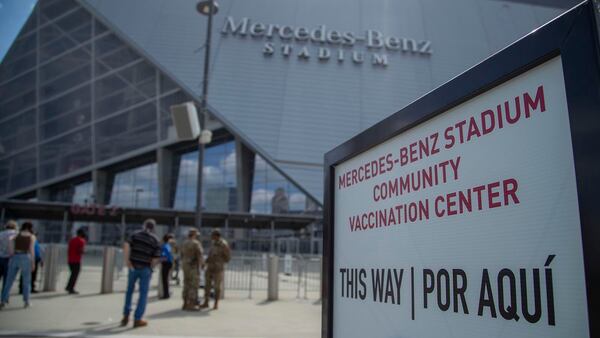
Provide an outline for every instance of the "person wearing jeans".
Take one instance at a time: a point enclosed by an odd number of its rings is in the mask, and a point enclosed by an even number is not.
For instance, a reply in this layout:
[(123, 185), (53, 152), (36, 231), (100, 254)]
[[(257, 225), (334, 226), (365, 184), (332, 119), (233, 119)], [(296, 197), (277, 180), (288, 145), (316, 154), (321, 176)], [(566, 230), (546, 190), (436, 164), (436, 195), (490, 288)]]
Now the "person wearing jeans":
[[(36, 289), (36, 282), (40, 265), (43, 265), (42, 258), (42, 254), (41, 247), (37, 239), (34, 244), (34, 252), (35, 256), (33, 269), (31, 273), (31, 293), (39, 293)], [(19, 294), (23, 294), (23, 278), (21, 277), (19, 284)], [(36, 235), (37, 238), (37, 234)]]
[(152, 267), (157, 264), (161, 255), (161, 250), (160, 241), (153, 233), (156, 223), (153, 219), (149, 219), (144, 222), (144, 226), (143, 230), (133, 233), (123, 245), (123, 252), (124, 260), (129, 270), (127, 289), (125, 297), (125, 303), (123, 311), (123, 318), (121, 321), (121, 326), (126, 326), (129, 321), (132, 299), (136, 283), (139, 283), (139, 296), (136, 309), (134, 315), (134, 327), (142, 327), (148, 324), (143, 318), (146, 306), (150, 280), (152, 275)]
[[(9, 249), (10, 243), (15, 235), (17, 234), (17, 222), (10, 220), (5, 224), (5, 230), (0, 232), (0, 278), (5, 286), (6, 282), (6, 279), (8, 271), (8, 268), (10, 257)], [(1, 287), (0, 292), (1, 294)]]
[(136, 282), (139, 282), (139, 296), (136, 309), (134, 315), (134, 325), (137, 323), (136, 327), (145, 325), (139, 325), (145, 311), (147, 303), (147, 297), (152, 274), (152, 267), (142, 267), (140, 268), (129, 269), (128, 276), (128, 282), (125, 300), (124, 312), (124, 316), (128, 318), (131, 311), (132, 300)]
[(16, 278), (18, 272), (20, 271), (23, 282), (23, 299), (25, 307), (30, 307), (31, 273), (34, 266), (34, 245), (36, 238), (33, 232), (33, 224), (29, 222), (24, 222), (21, 226), (20, 231), (14, 239), (10, 242), (9, 251), (12, 255), (9, 261), (8, 272), (5, 285), (3, 285), (0, 304), (0, 309), (4, 307), (9, 301), (10, 290)]
[(170, 297), (169, 285), (170, 273), (173, 266), (173, 259), (172, 248), (169, 242), (175, 237), (171, 234), (166, 234), (163, 238), (163, 242), (161, 252), (161, 271), (162, 293), (162, 299), (169, 299)]

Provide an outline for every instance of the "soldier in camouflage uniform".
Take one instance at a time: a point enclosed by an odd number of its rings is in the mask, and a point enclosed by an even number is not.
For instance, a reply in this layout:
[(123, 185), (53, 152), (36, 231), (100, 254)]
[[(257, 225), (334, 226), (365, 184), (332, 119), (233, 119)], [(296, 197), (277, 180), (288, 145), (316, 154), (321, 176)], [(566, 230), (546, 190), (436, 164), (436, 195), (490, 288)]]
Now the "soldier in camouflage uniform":
[(198, 239), (198, 231), (195, 229), (191, 229), (188, 234), (188, 239), (185, 240), (180, 249), (181, 260), (181, 264), (184, 276), (183, 297), (184, 303), (182, 309), (189, 311), (195, 311), (199, 310), (198, 305), (198, 293), (200, 278), (200, 268), (204, 266), (203, 249), (201, 244)]
[(219, 230), (215, 229), (211, 235), (211, 245), (206, 262), (205, 283), (205, 300), (202, 306), (204, 308), (208, 306), (211, 288), (214, 287), (215, 293), (215, 301), (213, 309), (218, 309), (218, 304), (221, 293), (221, 285), (223, 280), (224, 270), (224, 265), (230, 261), (231, 255), (230, 249), (226, 241), (222, 238)]

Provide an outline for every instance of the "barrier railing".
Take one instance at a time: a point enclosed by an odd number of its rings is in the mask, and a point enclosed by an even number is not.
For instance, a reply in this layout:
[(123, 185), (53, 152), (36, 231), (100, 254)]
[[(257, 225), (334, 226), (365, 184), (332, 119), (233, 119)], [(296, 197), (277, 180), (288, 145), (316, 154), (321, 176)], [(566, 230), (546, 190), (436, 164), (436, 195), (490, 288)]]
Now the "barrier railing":
[[(295, 292), (296, 298), (320, 298), (321, 272), (321, 258), (308, 256), (295, 256), (287, 255), (279, 258), (278, 288), (281, 293), (286, 292)], [(259, 256), (243, 256), (233, 257), (226, 268), (225, 275), (225, 289), (248, 291), (248, 298), (253, 298), (253, 294), (259, 291), (267, 291), (268, 287), (268, 255), (261, 255)]]
[[(278, 257), (278, 290), (281, 298), (290, 298), (319, 299), (321, 282), (321, 257), (305, 255), (286, 255)], [(243, 253), (232, 257), (231, 261), (227, 264), (224, 279), (224, 290), (247, 292), (247, 298), (267, 297), (269, 255), (260, 253)], [(85, 250), (81, 275), (92, 283), (99, 282), (90, 287), (90, 290), (98, 290), (102, 287), (105, 292), (118, 291), (124, 291), (127, 275), (124, 266), (122, 249), (117, 247), (111, 247), (110, 254), (114, 267), (112, 273), (103, 273), (104, 257), (106, 253), (106, 246), (98, 246), (88, 245)], [(65, 281), (68, 276), (67, 253), (66, 245), (52, 244), (54, 249), (52, 260), (56, 266), (52, 270), (54, 274), (62, 275), (61, 283)], [(106, 276), (111, 276), (115, 284), (114, 288), (106, 288), (107, 283)], [(45, 268), (40, 271), (42, 281), (39, 285), (44, 285), (45, 272), (51, 271)], [(201, 286), (204, 286), (204, 278), (201, 278)], [(157, 284), (157, 276), (155, 279), (153, 284)], [(63, 285), (59, 285), (57, 289), (61, 289)]]

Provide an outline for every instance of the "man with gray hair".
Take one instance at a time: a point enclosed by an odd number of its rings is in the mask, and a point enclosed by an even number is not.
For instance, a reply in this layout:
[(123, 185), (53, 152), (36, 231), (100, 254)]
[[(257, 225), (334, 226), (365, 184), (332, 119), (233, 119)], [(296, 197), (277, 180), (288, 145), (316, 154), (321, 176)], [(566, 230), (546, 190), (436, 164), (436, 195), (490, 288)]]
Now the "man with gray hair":
[(146, 321), (142, 319), (144, 315), (152, 273), (152, 269), (158, 262), (161, 255), (161, 247), (159, 238), (154, 233), (156, 222), (152, 219), (147, 219), (144, 223), (143, 229), (132, 234), (123, 245), (123, 251), (124, 261), (128, 268), (128, 282), (123, 313), (122, 326), (128, 325), (133, 294), (136, 282), (139, 280), (139, 296), (136, 310), (134, 314), (134, 327), (142, 327), (147, 325)]
[(17, 233), (17, 224), (14, 220), (9, 220), (5, 226), (5, 230), (0, 232), (0, 279), (2, 279), (3, 286), (6, 282), (8, 267), (8, 263), (10, 258), (9, 245), (11, 240)]

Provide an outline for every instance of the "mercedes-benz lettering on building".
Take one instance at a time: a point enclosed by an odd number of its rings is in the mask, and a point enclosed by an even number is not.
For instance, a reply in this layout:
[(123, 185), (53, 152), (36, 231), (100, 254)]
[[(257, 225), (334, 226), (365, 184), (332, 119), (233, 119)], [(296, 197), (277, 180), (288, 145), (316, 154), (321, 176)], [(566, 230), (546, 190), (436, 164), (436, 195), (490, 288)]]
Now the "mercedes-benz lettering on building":
[[(220, 12), (214, 17), (210, 65), (209, 116), (206, 127), (213, 131), (213, 140), (206, 148), (202, 184), (205, 225), (247, 229), (237, 237), (260, 236), (262, 229), (282, 228), (281, 234), (297, 235), (299, 228), (317, 238), (323, 190), (322, 160), (324, 152), (390, 114), (564, 11), (574, 1), (424, 0), (395, 1), (379, 0), (349, 1), (335, 0), (282, 1), (274, 0), (219, 0)], [(71, 227), (88, 226), (92, 242), (117, 243), (125, 233), (118, 224), (135, 224), (141, 217), (152, 216), (165, 226), (191, 225), (196, 198), (197, 143), (177, 141), (169, 110), (172, 105), (200, 101), (206, 20), (195, 11), (196, 1), (144, 0), (114, 1), (92, 0), (40, 0), (0, 65), (0, 195), (3, 221), (10, 217), (39, 219), (39, 232), (44, 241), (63, 241)]]

